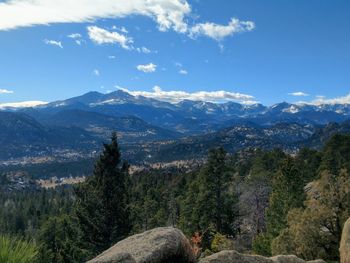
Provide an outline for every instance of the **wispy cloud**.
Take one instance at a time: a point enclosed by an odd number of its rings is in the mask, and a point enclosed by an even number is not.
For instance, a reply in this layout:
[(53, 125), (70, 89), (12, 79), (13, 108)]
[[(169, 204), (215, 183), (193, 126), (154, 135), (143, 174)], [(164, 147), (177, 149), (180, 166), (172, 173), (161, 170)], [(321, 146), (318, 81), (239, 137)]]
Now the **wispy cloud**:
[(112, 29), (115, 30), (117, 30), (123, 33), (127, 34), (128, 32), (128, 30), (124, 27), (118, 27), (114, 25), (113, 27), (112, 25)]
[(186, 99), (190, 100), (199, 101), (219, 102), (230, 101), (236, 101), (241, 103), (248, 104), (255, 103), (253, 96), (245, 94), (225, 91), (222, 90), (218, 91), (200, 91), (194, 92), (178, 91), (180, 90), (174, 91), (166, 91), (162, 90), (158, 85), (154, 87), (152, 92), (144, 91), (131, 91), (127, 89), (116, 86), (118, 88), (134, 96), (142, 96), (170, 102), (175, 103), (179, 102)]
[(254, 22), (250, 21), (242, 21), (238, 20), (240, 19), (232, 18), (228, 25), (220, 25), (220, 24), (205, 22), (207, 23), (201, 23), (194, 25), (191, 29), (190, 27), (189, 33), (191, 37), (205, 36), (213, 39), (217, 41), (220, 41), (229, 36), (231, 36), (237, 33), (252, 31), (255, 27), (255, 26)]
[(184, 32), (188, 29), (184, 19), (191, 12), (191, 8), (186, 0), (150, 0), (146, 1), (142, 0), (109, 0), (99, 1), (97, 5), (95, 0), (59, 0), (9, 0), (5, 2), (0, 2), (0, 30), (9, 30), (21, 27), (25, 27), (37, 25), (44, 25), (56, 23), (74, 23), (91, 22), (103, 18), (118, 18), (130, 15), (140, 15), (147, 16), (155, 20), (160, 30), (165, 31), (171, 29), (180, 32)]
[(288, 93), (288, 95), (300, 97), (304, 97), (309, 96), (309, 94), (299, 91), (300, 92), (296, 92)]
[(73, 34), (69, 34), (67, 37), (74, 39), (77, 39), (82, 37), (83, 36), (79, 33), (71, 33)]
[(328, 104), (332, 105), (337, 104), (350, 104), (350, 92), (349, 94), (344, 96), (333, 98), (327, 98), (323, 96), (317, 96), (316, 99), (310, 102), (305, 102), (308, 104), (319, 105)]
[(96, 76), (100, 76), (100, 71), (98, 69), (94, 69), (93, 72), (94, 75)]
[(34, 107), (42, 105), (47, 104), (47, 102), (39, 101), (23, 101), (25, 102), (20, 102), (4, 103), (0, 103), (0, 109), (11, 108), (19, 108)]
[[(191, 15), (191, 7), (187, 0), (117, 0), (107, 0), (99, 1), (97, 6), (95, 0), (34, 0), (9, 0), (0, 2), (0, 30), (10, 30), (22, 27), (28, 27), (38, 25), (45, 25), (57, 23), (76, 23), (93, 22), (99, 19), (108, 18), (120, 18), (135, 15), (147, 16), (156, 22), (160, 31), (164, 31), (173, 30), (177, 32), (190, 35), (191, 37), (206, 36), (219, 41), (226, 37), (236, 33), (250, 31), (254, 29), (255, 25), (252, 21), (244, 21), (234, 18), (226, 25), (222, 25), (210, 22), (205, 22), (192, 25), (188, 24), (188, 19)], [(118, 27), (114, 26), (111, 30), (116, 30), (123, 34), (129, 33), (124, 27)]]
[(150, 64), (139, 65), (135, 68), (137, 68), (137, 70), (147, 73), (151, 73), (156, 71), (157, 65), (156, 65), (152, 63), (148, 63)]
[(76, 44), (80, 46), (80, 44), (81, 46), (83, 42), (86, 42), (82, 39), (82, 35), (79, 33), (73, 33), (68, 35), (67, 36), (67, 37), (73, 39)]
[(4, 89), (0, 89), (0, 94), (13, 94), (14, 92), (15, 91)]
[(62, 43), (61, 41), (51, 40), (45, 39), (44, 42), (45, 44), (50, 45), (56, 46), (62, 49), (63, 47)]
[(89, 37), (92, 41), (99, 45), (106, 44), (119, 44), (122, 48), (127, 49), (131, 49), (131, 46), (130, 46), (133, 42), (132, 38), (129, 37), (125, 35), (121, 34), (117, 32), (111, 32), (105, 29), (95, 26), (88, 26), (87, 28)]
[(141, 48), (136, 48), (136, 51), (140, 53), (143, 53), (148, 54), (152, 52), (151, 50), (145, 47), (139, 47)]
[(186, 75), (188, 74), (188, 71), (183, 69), (181, 69), (180, 71), (179, 69), (179, 74)]

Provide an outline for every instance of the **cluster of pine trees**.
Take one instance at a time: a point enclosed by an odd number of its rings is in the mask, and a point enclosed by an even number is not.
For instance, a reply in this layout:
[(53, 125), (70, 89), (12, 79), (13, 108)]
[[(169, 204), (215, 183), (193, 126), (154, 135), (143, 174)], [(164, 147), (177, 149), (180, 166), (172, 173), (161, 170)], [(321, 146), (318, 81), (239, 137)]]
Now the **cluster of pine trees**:
[(232, 155), (226, 153), (223, 148), (209, 149), (207, 162), (195, 171), (185, 172), (178, 170), (147, 170), (128, 175), (129, 165), (121, 160), (117, 139), (114, 134), (110, 144), (105, 144), (103, 150), (94, 168), (94, 173), (83, 183), (73, 188), (27, 192), (0, 193), (0, 234), (23, 237), (37, 247), (37, 262), (81, 262), (98, 254), (129, 235), (160, 226), (174, 226), (179, 228), (191, 239), (198, 254), (216, 252), (223, 249), (233, 249), (265, 255), (284, 254), (295, 254), (307, 260), (318, 258), (329, 260), (338, 260), (338, 250), (341, 230), (344, 222), (350, 215), (350, 136), (337, 135), (332, 138), (321, 152), (307, 149), (303, 149), (295, 156), (288, 155), (279, 150), (266, 152), (255, 149), (248, 149)]

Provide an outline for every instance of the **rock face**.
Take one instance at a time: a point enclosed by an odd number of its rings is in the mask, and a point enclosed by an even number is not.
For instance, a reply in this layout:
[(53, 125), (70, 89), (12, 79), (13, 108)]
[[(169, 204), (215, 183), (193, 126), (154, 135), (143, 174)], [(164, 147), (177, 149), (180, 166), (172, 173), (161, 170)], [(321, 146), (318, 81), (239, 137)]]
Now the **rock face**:
[[(121, 241), (92, 260), (86, 263), (195, 263), (197, 261), (192, 251), (190, 243), (181, 231), (175, 228), (167, 227), (153, 229), (140, 234), (135, 235)], [(305, 263), (307, 262), (293, 255), (281, 255), (269, 258), (255, 255), (248, 255), (239, 253), (233, 250), (225, 250), (202, 259), (197, 263)], [(350, 221), (348, 219), (346, 232), (348, 238), (344, 242), (344, 247), (349, 254), (350, 241)], [(348, 254), (344, 254), (345, 258), (341, 263), (350, 263)], [(322, 260), (316, 260), (314, 261), (309, 261), (306, 263), (326, 263)]]
[(247, 255), (241, 254), (235, 251), (228, 250), (226, 251), (222, 251), (207, 257), (199, 261), (199, 263), (251, 263), (273, 263), (273, 261), (267, 258), (261, 256), (257, 256)]
[(169, 227), (162, 227), (153, 229), (140, 234), (135, 235), (121, 241), (92, 260), (87, 263), (166, 263), (194, 263), (196, 261), (191, 249), (190, 243), (180, 230)]
[[(271, 258), (261, 257), (263, 256), (250, 255), (242, 254), (235, 251), (221, 251), (221, 252), (214, 254), (199, 261), (199, 263), (305, 263), (307, 262), (293, 255), (284, 255), (276, 256)], [(307, 263), (327, 263), (322, 260), (317, 260), (315, 261), (310, 261)]]
[(343, 228), (341, 241), (340, 246), (340, 262), (343, 263), (350, 263), (350, 217), (345, 223)]

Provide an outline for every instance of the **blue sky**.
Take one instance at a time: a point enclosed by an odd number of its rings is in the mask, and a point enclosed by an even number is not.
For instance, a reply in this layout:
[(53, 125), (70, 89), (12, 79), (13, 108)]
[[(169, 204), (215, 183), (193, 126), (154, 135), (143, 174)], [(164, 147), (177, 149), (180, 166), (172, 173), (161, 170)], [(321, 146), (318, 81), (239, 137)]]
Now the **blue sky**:
[(233, 100), (245, 103), (257, 101), (267, 105), (283, 101), (329, 101), (350, 102), (350, 43), (350, 1), (346, 0), (263, 0), (149, 0), (131, 0), (127, 2), (120, 0), (103, 0), (98, 6), (94, 0), (76, 0), (71, 7), (68, 0), (62, 0), (60, 4), (53, 0), (0, 0), (0, 103), (24, 101), (51, 101), (79, 95), (89, 91), (109, 92), (121, 87), (135, 94), (144, 94), (148, 96), (172, 98), (176, 97), (203, 98), (214, 101)]

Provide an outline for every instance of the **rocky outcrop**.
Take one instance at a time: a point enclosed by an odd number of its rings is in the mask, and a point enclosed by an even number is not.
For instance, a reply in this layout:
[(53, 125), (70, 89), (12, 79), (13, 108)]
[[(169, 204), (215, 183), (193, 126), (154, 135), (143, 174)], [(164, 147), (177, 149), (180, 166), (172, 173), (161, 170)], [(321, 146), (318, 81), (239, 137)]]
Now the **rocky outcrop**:
[[(190, 243), (181, 231), (175, 228), (169, 227), (162, 227), (147, 231), (143, 233), (132, 236), (115, 244), (115, 245), (87, 263), (193, 263), (197, 262), (193, 253)], [(307, 262), (293, 255), (281, 255), (269, 258), (253, 255), (242, 254), (233, 250), (225, 250), (202, 259), (197, 263), (305, 263)], [(348, 239), (344, 241), (344, 247), (349, 253), (350, 231), (350, 222), (348, 219), (346, 231)], [(316, 260), (314, 261), (309, 261), (306, 263), (326, 263), (322, 260)], [(348, 260), (349, 254), (343, 254)], [(340, 263), (350, 263), (350, 262), (345, 260)]]
[(222, 251), (214, 254), (203, 259), (198, 262), (201, 263), (232, 263), (230, 262), (237, 263), (235, 262), (244, 263), (274, 263), (270, 259), (260, 256), (245, 255), (231, 250), (225, 250), (227, 251)]
[(320, 260), (305, 261), (299, 258), (294, 255), (280, 255), (269, 258), (274, 262), (272, 263), (327, 263), (323, 260), (319, 259)]
[(151, 230), (135, 235), (121, 241), (92, 260), (87, 263), (161, 263), (165, 262), (170, 263), (193, 263), (196, 261), (189, 242), (180, 230), (169, 227), (164, 227)]
[[(221, 252), (214, 254), (199, 261), (199, 263), (305, 263), (307, 262), (293, 255), (284, 255), (276, 256), (271, 258), (261, 257), (263, 256), (250, 255), (242, 254), (235, 251), (221, 251)], [(318, 260), (316, 261), (310, 261), (307, 263), (326, 263), (322, 260)]]
[(343, 263), (350, 263), (350, 217), (345, 223), (343, 228), (341, 241), (340, 246), (340, 262)]

